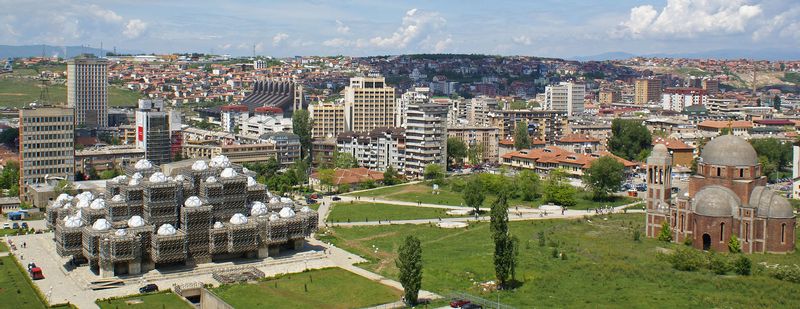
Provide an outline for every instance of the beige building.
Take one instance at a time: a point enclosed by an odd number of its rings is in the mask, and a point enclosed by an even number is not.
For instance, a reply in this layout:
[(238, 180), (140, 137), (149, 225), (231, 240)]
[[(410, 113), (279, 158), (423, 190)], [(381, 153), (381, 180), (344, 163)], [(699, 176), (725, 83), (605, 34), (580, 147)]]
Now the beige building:
[(20, 195), (24, 200), (28, 190), (27, 185), (38, 184), (43, 184), (50, 180), (74, 180), (75, 168), (74, 129), (74, 109), (61, 107), (20, 108), (19, 116), (20, 122), (19, 131)]
[(551, 143), (559, 138), (568, 132), (568, 119), (566, 111), (517, 110), (505, 110), (492, 113), (491, 118), (491, 125), (499, 129), (501, 138), (505, 139), (512, 138), (514, 134), (514, 130), (518, 122), (527, 123), (529, 135), (534, 139), (544, 141)]
[(454, 137), (459, 139), (465, 143), (469, 149), (478, 148), (480, 159), (483, 162), (498, 162), (499, 132), (499, 128), (495, 127), (481, 126), (457, 126), (453, 127), (447, 127), (448, 137)]
[(386, 86), (384, 77), (353, 77), (350, 81), (350, 85), (345, 88), (344, 112), (345, 126), (347, 131), (361, 132), (369, 132), (376, 128), (387, 127), (395, 127), (395, 115), (396, 111), (395, 88)]
[(638, 104), (657, 103), (661, 101), (661, 92), (662, 94), (661, 80), (657, 79), (637, 79), (635, 82), (635, 90), (634, 103)]
[(188, 159), (206, 158), (211, 158), (220, 155), (225, 155), (231, 162), (239, 164), (245, 163), (266, 162), (268, 158), (277, 156), (276, 145), (273, 143), (263, 143), (235, 145), (220, 145), (214, 142), (208, 141), (206, 142), (191, 142), (182, 144), (182, 153), (184, 157)]
[(622, 96), (620, 91), (616, 90), (601, 90), (599, 93), (599, 103), (604, 104), (608, 104), (622, 102)]
[(108, 123), (107, 73), (108, 61), (102, 58), (97, 58), (92, 55), (82, 55), (67, 61), (67, 99), (68, 107), (75, 108), (75, 126), (82, 127), (106, 127)]
[(345, 126), (345, 109), (344, 104), (333, 102), (318, 102), (320, 103), (309, 105), (309, 114), (312, 121), (312, 137), (316, 139), (321, 138), (334, 138), (339, 134), (346, 131)]

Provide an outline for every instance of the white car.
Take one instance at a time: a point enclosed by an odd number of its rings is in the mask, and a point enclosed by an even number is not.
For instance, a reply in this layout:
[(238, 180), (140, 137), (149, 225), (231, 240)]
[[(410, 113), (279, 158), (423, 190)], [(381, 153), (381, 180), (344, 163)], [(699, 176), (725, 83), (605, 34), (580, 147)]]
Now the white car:
[(8, 223), (3, 223), (3, 229), (11, 229), (11, 225)]

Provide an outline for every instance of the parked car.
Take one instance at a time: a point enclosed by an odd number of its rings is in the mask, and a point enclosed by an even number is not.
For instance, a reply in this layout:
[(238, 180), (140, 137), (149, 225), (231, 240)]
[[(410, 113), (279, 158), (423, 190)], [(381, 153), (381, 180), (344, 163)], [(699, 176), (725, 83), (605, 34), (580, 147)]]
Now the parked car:
[(469, 303), (465, 305), (460, 307), (462, 309), (480, 309), (484, 308), (480, 305), (472, 303)]
[(331, 201), (340, 201), (341, 199), (341, 198), (337, 196), (333, 196), (331, 199), (333, 200)]
[(42, 270), (42, 269), (36, 266), (35, 263), (32, 263), (28, 264), (28, 270), (29, 274), (33, 280), (45, 279), (44, 278)]
[(32, 262), (28, 264), (27, 267), (28, 271), (29, 271), (33, 268), (37, 267), (38, 266), (34, 263)]
[(21, 225), (22, 228), (24, 229), (28, 229), (29, 227), (27, 223), (28, 222), (23, 222)]
[(309, 198), (310, 199), (306, 199), (306, 203), (310, 205), (312, 204), (316, 204), (317, 202), (316, 200)]
[(159, 290), (157, 285), (155, 284), (148, 284), (139, 288), (139, 292), (142, 294), (147, 293), (154, 292)]
[(8, 223), (3, 223), (3, 229), (11, 229), (11, 225)]
[(14, 222), (12, 226), (12, 229), (19, 229), (20, 227), (19, 223), (15, 222)]
[(645, 183), (641, 183), (636, 185), (636, 190), (642, 192), (647, 191), (647, 185)]
[(469, 300), (461, 299), (453, 299), (450, 303), (450, 307), (455, 308), (463, 308), (463, 306), (464, 306), (471, 303)]

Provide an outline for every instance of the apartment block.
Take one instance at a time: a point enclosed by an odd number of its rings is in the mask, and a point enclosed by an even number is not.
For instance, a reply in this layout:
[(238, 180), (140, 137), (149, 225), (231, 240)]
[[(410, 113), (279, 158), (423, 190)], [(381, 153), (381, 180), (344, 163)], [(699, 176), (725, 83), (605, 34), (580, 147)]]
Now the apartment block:
[(585, 85), (568, 82), (562, 82), (557, 85), (552, 85), (545, 88), (545, 110), (562, 111), (566, 111), (568, 116), (572, 116), (582, 114), (584, 109)]
[(661, 98), (662, 87), (660, 79), (635, 79), (635, 87), (634, 104), (645, 104), (657, 102), (660, 102)]
[(482, 162), (498, 162), (499, 142), (499, 128), (490, 126), (451, 126), (447, 128), (448, 136), (457, 138), (464, 142), (470, 150), (477, 151), (479, 158)]
[(408, 106), (407, 112), (405, 174), (411, 177), (421, 177), (424, 173), (425, 166), (432, 164), (446, 165), (446, 157), (447, 124), (448, 106), (444, 105), (428, 103), (422, 104), (412, 104)]
[(569, 132), (568, 125), (568, 117), (566, 111), (551, 111), (529, 110), (505, 110), (492, 113), (491, 118), (491, 125), (500, 129), (500, 136), (504, 139), (513, 138), (515, 128), (517, 123), (521, 121), (527, 123), (529, 134), (532, 138), (552, 143), (560, 138), (565, 134)]
[(320, 102), (309, 106), (309, 114), (312, 121), (312, 136), (314, 139), (327, 138), (335, 138), (339, 134), (346, 131), (345, 124), (345, 108), (344, 104), (335, 102)]
[(82, 55), (67, 61), (67, 106), (75, 109), (75, 126), (94, 128), (108, 126), (108, 96), (107, 92), (108, 74), (108, 60), (101, 58), (97, 58), (92, 55)]
[(430, 97), (430, 87), (416, 87), (412, 90), (408, 91), (404, 93), (398, 98), (396, 103), (395, 120), (395, 125), (399, 127), (405, 127), (406, 123), (406, 113), (408, 105), (412, 104), (425, 103), (429, 101)]
[(705, 89), (697, 88), (667, 88), (662, 94), (661, 104), (663, 109), (680, 112), (689, 106), (700, 105), (706, 105), (708, 102), (708, 95)]
[(345, 88), (344, 109), (345, 107), (345, 126), (347, 131), (364, 132), (369, 132), (374, 129), (384, 127), (395, 127), (396, 111), (395, 89), (386, 85), (384, 77), (354, 77), (350, 79), (350, 85)]
[(404, 168), (405, 150), (405, 130), (401, 128), (379, 128), (367, 133), (346, 132), (339, 135), (336, 140), (336, 148), (338, 152), (351, 154), (356, 160), (359, 166), (373, 170), (384, 171), (391, 166), (396, 170), (402, 172)]
[(75, 172), (74, 128), (75, 124), (74, 109), (61, 107), (21, 108), (19, 112), (20, 125), (19, 129), (20, 199), (27, 202), (28, 185), (43, 184), (51, 180), (62, 180), (73, 181)]
[(622, 95), (620, 91), (616, 90), (601, 90), (599, 93), (599, 103), (603, 104), (607, 104), (616, 103), (622, 102)]

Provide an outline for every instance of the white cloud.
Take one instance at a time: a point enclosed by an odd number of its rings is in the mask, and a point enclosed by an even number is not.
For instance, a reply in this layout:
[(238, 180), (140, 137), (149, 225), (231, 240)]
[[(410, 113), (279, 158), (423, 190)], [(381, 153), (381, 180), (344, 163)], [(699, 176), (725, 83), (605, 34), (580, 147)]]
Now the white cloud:
[(800, 39), (800, 7), (793, 7), (765, 21), (763, 25), (755, 31), (752, 34), (753, 39), (757, 41), (761, 41), (769, 38), (776, 33), (779, 38), (789, 38)]
[(445, 51), (453, 41), (451, 36), (446, 37), (448, 38), (439, 41), (434, 44), (434, 52), (437, 53), (441, 53)]
[(232, 44), (228, 43), (227, 44), (219, 45), (219, 48), (223, 50), (227, 50), (231, 48), (232, 46)]
[(430, 35), (439, 31), (446, 24), (446, 20), (436, 12), (419, 12), (416, 8), (407, 11), (402, 20), (401, 27), (389, 36), (384, 37), (380, 36), (372, 38), (369, 42), (373, 45), (378, 47), (401, 48), (406, 48), (409, 44), (418, 40), (424, 35)]
[(123, 35), (129, 38), (137, 38), (145, 31), (147, 27), (147, 23), (139, 19), (130, 19), (126, 24), (123, 31)]
[(353, 45), (353, 41), (347, 39), (341, 38), (334, 38), (332, 39), (321, 42), (323, 46), (338, 48), (341, 47), (345, 47)]
[(651, 5), (638, 6), (631, 9), (629, 19), (620, 24), (615, 34), (622, 36), (630, 36), (635, 38), (648, 37), (694, 37), (701, 34), (710, 35), (741, 33), (758, 20), (754, 17), (761, 15), (762, 11), (760, 5), (750, 5), (744, 0), (667, 0), (666, 6), (659, 11)]
[(526, 45), (531, 45), (532, 43), (532, 39), (526, 35), (519, 35), (521, 36), (516, 36), (512, 38), (512, 41), (517, 44)]
[(94, 16), (99, 18), (107, 22), (114, 23), (119, 23), (123, 22), (123, 17), (115, 13), (114, 11), (103, 8), (95, 4), (88, 6), (87, 11)]
[(336, 22), (337, 26), (336, 31), (341, 34), (347, 34), (350, 32), (350, 28), (341, 21), (339, 20), (334, 21)]
[(285, 33), (277, 33), (277, 34), (273, 36), (272, 40), (273, 46), (278, 46), (282, 42), (289, 38), (289, 35)]

